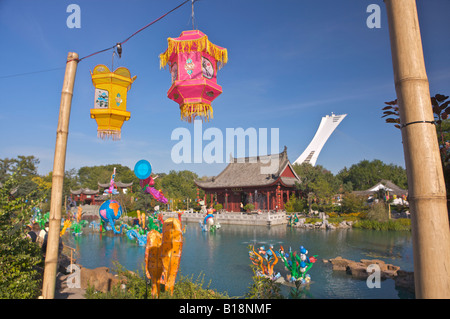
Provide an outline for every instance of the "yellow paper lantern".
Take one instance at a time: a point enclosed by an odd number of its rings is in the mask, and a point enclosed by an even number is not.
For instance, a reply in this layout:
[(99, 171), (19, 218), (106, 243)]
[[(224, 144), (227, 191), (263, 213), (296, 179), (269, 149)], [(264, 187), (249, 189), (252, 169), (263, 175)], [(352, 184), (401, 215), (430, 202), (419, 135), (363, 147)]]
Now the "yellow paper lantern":
[(131, 77), (130, 72), (126, 67), (119, 67), (112, 73), (106, 65), (97, 65), (91, 73), (92, 81), (95, 88), (95, 99), (94, 108), (90, 110), (90, 117), (96, 120), (98, 127), (98, 137), (103, 139), (111, 137), (114, 140), (119, 140), (121, 137), (121, 128), (124, 122), (129, 120), (131, 112), (126, 111), (127, 93), (137, 76)]

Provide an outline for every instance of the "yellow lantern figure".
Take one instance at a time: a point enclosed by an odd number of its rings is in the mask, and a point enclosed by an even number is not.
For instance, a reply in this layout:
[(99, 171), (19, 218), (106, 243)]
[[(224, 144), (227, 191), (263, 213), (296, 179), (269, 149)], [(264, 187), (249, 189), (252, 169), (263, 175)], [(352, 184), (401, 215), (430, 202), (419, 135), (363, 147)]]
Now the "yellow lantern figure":
[(98, 137), (103, 139), (111, 137), (114, 140), (119, 140), (121, 137), (121, 128), (124, 122), (130, 119), (130, 112), (126, 111), (127, 93), (137, 76), (131, 77), (130, 71), (124, 67), (119, 67), (112, 73), (106, 65), (97, 65), (91, 73), (92, 81), (95, 88), (95, 101), (94, 108), (90, 110), (90, 117), (96, 120), (98, 127)]

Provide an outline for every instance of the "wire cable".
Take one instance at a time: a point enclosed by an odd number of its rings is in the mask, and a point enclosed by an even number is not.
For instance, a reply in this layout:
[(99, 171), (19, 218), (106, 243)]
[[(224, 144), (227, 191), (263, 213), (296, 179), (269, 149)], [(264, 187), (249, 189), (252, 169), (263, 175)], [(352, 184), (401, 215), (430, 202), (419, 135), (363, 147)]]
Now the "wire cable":
[(7, 75), (3, 76), (0, 76), (0, 79), (16, 77), (28, 75), (40, 73), (48, 72), (52, 71), (61, 70), (65, 68), (66, 67), (60, 67), (58, 68), (47, 69), (45, 70), (35, 71), (23, 73)]
[(82, 61), (82, 60), (90, 57), (95, 55), (115, 48), (119, 45), (121, 46), (121, 45), (125, 43), (137, 34), (144, 30), (155, 23), (162, 19), (188, 2), (192, 1), (193, 2), (198, 1), (196, 0), (185, 0), (185, 1), (176, 7), (166, 13), (148, 24), (138, 30), (121, 42), (119, 42), (111, 47), (93, 53), (79, 59), (78, 58), (78, 62)]
[[(192, 4), (199, 0), (186, 0), (179, 5), (143, 27), (138, 30), (121, 42), (119, 42), (112, 46), (105, 49), (94, 52), (81, 58), (78, 58), (77, 61), (80, 62), (83, 60), (93, 56), (100, 53), (111, 50), (111, 49), (120, 48), (119, 57), (121, 56), (121, 52), (122, 44), (126, 43), (126, 42), (139, 33), (155, 23), (159, 21), (174, 11), (178, 9), (188, 2), (192, 2)], [(22, 76), (39, 73), (52, 71), (62, 69), (65, 67), (59, 67), (61, 68), (56, 68), (44, 70), (25, 73), (15, 74), (3, 76), (0, 76), (0, 79)], [(65, 63), (72, 61), (73, 60), (69, 60)]]

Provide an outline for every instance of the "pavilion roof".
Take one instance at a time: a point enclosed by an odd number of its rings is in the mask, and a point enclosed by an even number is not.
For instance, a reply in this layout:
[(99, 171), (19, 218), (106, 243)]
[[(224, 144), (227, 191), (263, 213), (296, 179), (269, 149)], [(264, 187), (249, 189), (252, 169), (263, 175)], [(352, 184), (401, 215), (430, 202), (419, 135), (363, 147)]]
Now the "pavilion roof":
[[(127, 188), (132, 186), (133, 184), (133, 182), (128, 183), (124, 183), (120, 181), (116, 182), (115, 183), (118, 188)], [(109, 188), (110, 184), (109, 182), (107, 183), (102, 183), (98, 182), (98, 186), (102, 188)]]
[(353, 191), (353, 194), (357, 195), (361, 195), (364, 196), (373, 194), (377, 192), (381, 189), (384, 189), (388, 191), (392, 194), (399, 195), (399, 196), (406, 195), (407, 195), (408, 191), (408, 190), (403, 189), (393, 183), (392, 181), (388, 180), (382, 180), (376, 184), (368, 189), (367, 190), (359, 191)]
[(71, 194), (75, 195), (79, 195), (83, 193), (83, 194), (88, 195), (94, 195), (99, 193), (99, 190), (92, 190), (88, 188), (81, 188), (77, 190), (74, 190), (70, 189)]
[[(255, 187), (268, 186), (278, 182), (290, 187), (294, 186), (296, 182), (300, 182), (300, 178), (296, 174), (287, 156), (287, 147), (282, 153), (262, 156), (237, 158), (230, 157), (230, 162), (224, 170), (217, 176), (204, 180), (195, 180), (195, 184), (201, 188), (225, 188), (248, 187)], [(282, 174), (286, 169), (290, 169), (295, 177), (282, 176)]]

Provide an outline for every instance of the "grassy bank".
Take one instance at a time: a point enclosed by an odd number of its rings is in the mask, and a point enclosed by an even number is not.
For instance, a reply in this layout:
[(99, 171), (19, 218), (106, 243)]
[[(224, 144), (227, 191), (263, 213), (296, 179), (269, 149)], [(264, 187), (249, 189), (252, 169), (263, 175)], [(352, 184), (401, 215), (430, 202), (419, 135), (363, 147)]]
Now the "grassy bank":
[(406, 218), (400, 218), (398, 219), (385, 221), (381, 221), (366, 219), (359, 220), (353, 224), (353, 228), (368, 229), (378, 230), (407, 231), (411, 231), (411, 220)]

